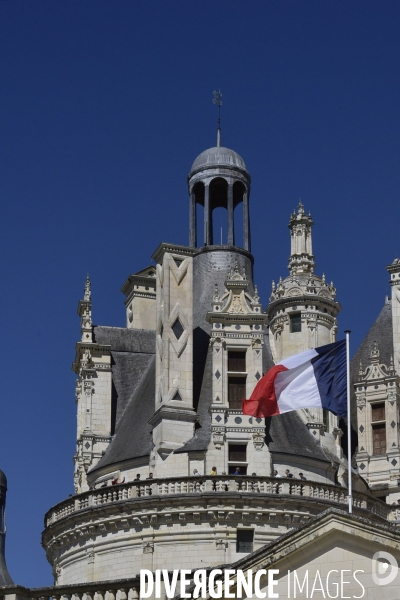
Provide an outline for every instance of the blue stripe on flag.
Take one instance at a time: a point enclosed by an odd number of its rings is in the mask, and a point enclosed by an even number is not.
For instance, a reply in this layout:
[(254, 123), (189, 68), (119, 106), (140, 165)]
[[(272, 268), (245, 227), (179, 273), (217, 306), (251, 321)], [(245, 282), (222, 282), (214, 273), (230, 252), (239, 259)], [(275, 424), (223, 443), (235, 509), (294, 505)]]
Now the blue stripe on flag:
[(347, 384), (346, 361), (346, 341), (343, 340), (314, 349), (319, 353), (317, 357), (311, 359), (318, 388), (321, 398), (322, 407), (339, 416), (347, 417)]

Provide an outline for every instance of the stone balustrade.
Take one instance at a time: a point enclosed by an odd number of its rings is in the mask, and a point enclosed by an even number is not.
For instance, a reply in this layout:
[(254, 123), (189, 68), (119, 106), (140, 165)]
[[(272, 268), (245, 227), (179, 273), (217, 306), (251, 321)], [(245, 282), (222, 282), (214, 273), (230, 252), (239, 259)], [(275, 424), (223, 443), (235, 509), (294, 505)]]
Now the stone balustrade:
[[(203, 493), (280, 495), (298, 497), (305, 499), (325, 500), (333, 504), (346, 505), (348, 501), (346, 489), (339, 486), (317, 482), (292, 479), (264, 477), (238, 476), (203, 476), (199, 477), (179, 477), (131, 482), (91, 490), (75, 496), (60, 503), (48, 511), (45, 517), (45, 528), (66, 517), (92, 507), (97, 507), (130, 500), (141, 499), (157, 496), (187, 495)], [(376, 498), (356, 491), (353, 495), (353, 504), (354, 508), (364, 509), (380, 517), (393, 521), (397, 520), (396, 509)]]
[(38, 588), (28, 588), (21, 586), (13, 585), (0, 587), (0, 599), (9, 600), (21, 600), (25, 598), (44, 600), (134, 600), (139, 598), (140, 585), (139, 584), (139, 577), (130, 579), (126, 579), (111, 581), (103, 581), (92, 583), (86, 583), (69, 585)]

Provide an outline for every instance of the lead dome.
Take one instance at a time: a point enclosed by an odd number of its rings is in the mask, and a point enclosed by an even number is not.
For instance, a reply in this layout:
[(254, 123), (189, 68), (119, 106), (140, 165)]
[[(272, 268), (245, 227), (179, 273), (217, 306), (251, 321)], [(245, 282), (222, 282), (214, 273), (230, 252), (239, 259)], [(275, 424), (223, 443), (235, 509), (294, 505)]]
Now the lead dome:
[(195, 171), (209, 167), (222, 166), (234, 167), (245, 170), (247, 171), (245, 163), (242, 157), (235, 151), (226, 147), (216, 146), (203, 151), (194, 161), (191, 168), (191, 174)]

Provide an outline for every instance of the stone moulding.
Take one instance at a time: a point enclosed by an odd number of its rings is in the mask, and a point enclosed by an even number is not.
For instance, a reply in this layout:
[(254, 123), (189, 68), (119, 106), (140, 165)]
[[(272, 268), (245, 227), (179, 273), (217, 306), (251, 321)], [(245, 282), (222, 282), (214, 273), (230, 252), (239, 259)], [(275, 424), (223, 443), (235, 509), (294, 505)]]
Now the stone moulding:
[[(254, 527), (258, 541), (264, 540), (266, 535), (277, 535), (291, 528), (295, 528), (329, 508), (345, 508), (347, 503), (347, 490), (343, 487), (316, 482), (279, 478), (224, 475), (159, 479), (137, 483), (133, 482), (88, 491), (67, 500), (55, 506), (47, 513), (42, 541), (48, 560), (53, 566), (61, 569), (57, 581), (66, 583), (70, 566), (75, 562), (87, 565), (90, 552), (94, 552), (94, 566), (100, 561), (105, 552), (111, 552), (123, 544), (137, 550), (142, 556), (147, 554), (157, 556), (157, 548), (167, 542), (173, 545), (184, 539), (190, 544), (207, 544), (211, 537), (227, 536), (234, 545), (237, 527)], [(397, 520), (397, 513), (392, 507), (371, 496), (356, 492), (354, 496), (354, 513), (363, 516), (367, 515), (378, 523)]]
[(133, 578), (105, 581), (101, 581), (93, 583), (77, 583), (73, 584), (48, 587), (34, 588), (27, 588), (23, 586), (15, 585), (0, 587), (1, 598), (9, 599), (22, 598), (48, 600), (60, 600), (67, 599), (72, 597), (81, 598), (86, 594), (86, 600), (104, 600), (107, 594), (119, 600), (135, 600), (139, 598), (140, 588), (140, 581), (138, 576)]

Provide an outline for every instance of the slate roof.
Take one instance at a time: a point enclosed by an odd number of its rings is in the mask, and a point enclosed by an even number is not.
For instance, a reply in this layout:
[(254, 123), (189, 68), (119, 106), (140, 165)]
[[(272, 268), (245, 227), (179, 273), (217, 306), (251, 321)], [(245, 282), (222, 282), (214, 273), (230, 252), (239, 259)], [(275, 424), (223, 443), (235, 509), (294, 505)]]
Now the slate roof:
[(114, 436), (104, 455), (94, 468), (92, 472), (104, 467), (130, 459), (149, 455), (152, 448), (151, 427), (148, 422), (154, 411), (155, 373), (155, 331), (145, 330), (108, 327), (94, 327), (94, 342), (111, 346), (112, 364), (112, 378), (116, 404), (116, 427)]
[(174, 453), (181, 453), (195, 451), (205, 451), (209, 444), (211, 437), (211, 415), (209, 410), (212, 400), (212, 350), (209, 346), (207, 354), (198, 405), (197, 407), (198, 421), (195, 426), (195, 436), (185, 444), (178, 450)]
[(102, 457), (93, 470), (94, 471), (107, 466), (127, 460), (144, 456), (148, 456), (153, 446), (151, 432), (151, 427), (148, 422), (154, 412), (155, 363), (155, 356), (151, 356), (147, 369), (144, 373), (142, 378), (126, 407), (125, 411), (117, 426), (115, 434), (103, 457)]
[(331, 461), (324, 452), (320, 445), (318, 445), (305, 424), (297, 413), (294, 411), (266, 419), (266, 440), (271, 454), (278, 453), (307, 457), (330, 463)]
[[(151, 427), (148, 423), (154, 411), (155, 379), (155, 331), (108, 327), (94, 327), (94, 340), (98, 343), (111, 346), (111, 353), (113, 360), (112, 375), (116, 405), (116, 427), (115, 434), (104, 455), (91, 472), (131, 459), (148, 456), (152, 448)], [(207, 450), (211, 437), (211, 416), (209, 410), (212, 400), (212, 352), (209, 346), (209, 334), (200, 328), (194, 330), (194, 404), (198, 417), (193, 437), (175, 453), (183, 453)], [(330, 462), (301, 419), (296, 413), (289, 413), (266, 420), (266, 441), (272, 454), (281, 453), (307, 457)], [(274, 364), (266, 327), (263, 351), (263, 369), (264, 373)]]
[(131, 329), (115, 327), (94, 326), (94, 341), (99, 344), (110, 345), (113, 351), (124, 352), (155, 354), (155, 331), (142, 329)]

